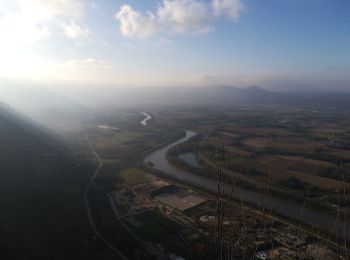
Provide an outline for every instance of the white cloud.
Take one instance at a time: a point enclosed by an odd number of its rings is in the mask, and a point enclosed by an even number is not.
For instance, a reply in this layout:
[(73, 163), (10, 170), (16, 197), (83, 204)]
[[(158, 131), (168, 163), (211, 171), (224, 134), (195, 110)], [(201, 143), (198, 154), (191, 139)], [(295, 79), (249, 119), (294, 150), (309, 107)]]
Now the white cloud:
[(244, 10), (244, 6), (241, 2), (240, 0), (213, 0), (212, 2), (212, 6), (214, 11), (217, 16), (223, 16), (221, 15), (227, 16), (233, 19), (238, 20), (241, 12)]
[(28, 10), (33, 10), (43, 18), (50, 19), (54, 18), (58, 16), (70, 17), (79, 18), (83, 17), (85, 13), (85, 4), (83, 0), (17, 0)]
[[(41, 50), (51, 48), (56, 48), (54, 40), (63, 36), (75, 40), (80, 37), (86, 37), (89, 33), (88, 29), (81, 25), (85, 16), (86, 0), (0, 0), (0, 76), (13, 77), (41, 77), (49, 74), (48, 69), (55, 66), (45, 55), (41, 54)], [(67, 21), (75, 21), (68, 24)]]
[(156, 20), (156, 18), (153, 14), (149, 13), (147, 15), (143, 15), (128, 5), (123, 5), (120, 10), (116, 15), (117, 20), (120, 22), (120, 29), (123, 35), (130, 37), (137, 35), (142, 37), (150, 35), (160, 30), (159, 26)]
[(158, 22), (166, 30), (170, 30), (171, 32), (182, 33), (189, 31), (192, 32), (197, 32), (208, 31), (210, 26), (209, 24), (211, 19), (210, 11), (206, 3), (202, 1), (194, 0), (174, 0), (176, 1), (165, 0), (162, 5), (158, 8), (157, 12)]
[[(67, 18), (77, 20), (82, 18), (85, 13), (85, 4), (83, 0), (14, 0), (6, 1), (6, 0), (0, 3), (0, 33), (3, 50), (10, 49), (17, 49), (32, 44), (40, 40), (46, 39), (59, 34), (62, 29), (63, 21), (67, 20)], [(71, 30), (68, 36), (72, 36), (73, 32)]]
[(105, 71), (110, 69), (111, 65), (108, 61), (104, 60), (97, 59), (91, 58), (87, 58), (89, 59), (75, 60), (71, 60), (65, 63), (64, 66), (66, 68), (70, 71), (74, 73), (77, 72), (88, 73), (92, 71)]
[(120, 26), (120, 30), (123, 35), (129, 37), (146, 37), (158, 33), (182, 34), (180, 33), (204, 33), (210, 31), (214, 20), (224, 17), (228, 17), (237, 20), (244, 8), (244, 7), (240, 0), (213, 0), (209, 2), (201, 0), (164, 0), (158, 7), (155, 14), (151, 12), (144, 14), (136, 10), (129, 5), (123, 5), (116, 14), (116, 18), (119, 22)]
[(62, 26), (64, 31), (64, 33), (68, 38), (73, 39), (89, 39), (91, 35), (91, 33), (88, 28), (82, 26), (78, 24), (73, 20), (68, 23), (69, 24), (64, 23)]
[(115, 80), (117, 74), (113, 68), (112, 64), (106, 60), (94, 58), (88, 58), (86, 59), (76, 59), (57, 64), (52, 73), (52, 78), (56, 80), (60, 80), (72, 82), (85, 82), (88, 84), (94, 84), (98, 83), (101, 84)]

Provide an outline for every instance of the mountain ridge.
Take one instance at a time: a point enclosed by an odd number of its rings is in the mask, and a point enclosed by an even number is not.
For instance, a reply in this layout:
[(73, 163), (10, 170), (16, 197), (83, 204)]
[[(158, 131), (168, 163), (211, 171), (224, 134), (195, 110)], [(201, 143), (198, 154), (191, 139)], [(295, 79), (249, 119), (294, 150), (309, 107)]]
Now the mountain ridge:
[[(0, 232), (0, 253), (3, 259), (51, 259), (56, 260), (77, 258), (73, 256), (85, 256), (84, 259), (91, 259), (87, 252), (84, 241), (87, 237), (92, 237), (85, 213), (82, 198), (83, 190), (88, 178), (87, 173), (93, 170), (82, 160), (73, 156), (68, 147), (33, 123), (23, 117), (6, 104), (0, 102), (0, 163), (1, 167), (0, 176), (0, 221), (2, 230), (7, 232)], [(69, 236), (72, 232), (75, 236)]]

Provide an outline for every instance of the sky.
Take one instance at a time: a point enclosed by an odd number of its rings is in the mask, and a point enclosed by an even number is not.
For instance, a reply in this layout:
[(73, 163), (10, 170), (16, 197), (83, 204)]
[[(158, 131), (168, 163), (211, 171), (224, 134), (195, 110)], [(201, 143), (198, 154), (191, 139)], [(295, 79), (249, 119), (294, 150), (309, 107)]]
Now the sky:
[(0, 0), (0, 87), (10, 82), (29, 82), (43, 85), (137, 87), (160, 86), (164, 87), (225, 85), (242, 86), (258, 85), (267, 88), (294, 91), (309, 89), (317, 89), (341, 91), (350, 91), (350, 0), (151, 0)]

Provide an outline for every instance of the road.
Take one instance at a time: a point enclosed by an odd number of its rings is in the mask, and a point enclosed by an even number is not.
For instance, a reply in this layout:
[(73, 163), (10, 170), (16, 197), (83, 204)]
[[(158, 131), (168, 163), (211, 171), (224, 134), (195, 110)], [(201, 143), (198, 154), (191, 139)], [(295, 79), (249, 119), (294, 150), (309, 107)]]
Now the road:
[[(128, 226), (129, 225), (125, 224), (122, 218), (129, 215), (127, 215), (121, 216), (118, 211), (116, 205), (115, 201), (111, 195), (109, 194), (108, 193), (109, 200), (110, 198), (110, 203), (116, 218), (126, 230), (127, 232), (128, 230), (129, 235), (142, 244), (144, 248), (148, 249), (149, 252), (153, 253), (156, 257), (156, 259), (163, 259), (163, 255), (161, 251), (157, 250), (154, 246), (152, 242), (144, 240), (136, 235)], [(137, 214), (140, 214), (148, 211), (150, 210), (146, 210), (142, 212), (138, 212)], [(132, 215), (134, 214), (130, 214), (130, 216)]]
[(126, 256), (110, 243), (98, 230), (94, 222), (91, 212), (91, 210), (88, 198), (88, 193), (94, 181), (98, 175), (102, 166), (102, 164), (101, 160), (90, 141), (86, 135), (85, 138), (93, 154), (97, 160), (99, 164), (92, 177), (91, 178), (84, 191), (84, 201), (89, 221), (91, 227), (97, 238), (98, 238), (106, 244), (120, 259), (128, 259)]

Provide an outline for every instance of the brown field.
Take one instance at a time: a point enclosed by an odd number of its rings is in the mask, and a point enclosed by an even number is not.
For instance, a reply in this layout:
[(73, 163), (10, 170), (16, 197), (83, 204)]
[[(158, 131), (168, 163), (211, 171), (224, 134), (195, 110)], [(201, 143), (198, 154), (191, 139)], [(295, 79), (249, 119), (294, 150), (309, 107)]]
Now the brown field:
[(274, 149), (279, 150), (282, 152), (299, 153), (305, 154), (313, 152), (317, 148), (321, 147), (323, 145), (318, 143), (309, 141), (303, 138), (295, 137), (280, 137), (276, 138), (266, 137), (251, 137), (243, 140), (242, 144), (254, 150), (262, 150), (266, 148)]
[(320, 171), (320, 167), (314, 166), (316, 165), (309, 164), (302, 162), (300, 162), (288, 168), (288, 170), (296, 171), (305, 173), (313, 175), (318, 175), (319, 171)]
[(303, 161), (304, 163), (311, 164), (315, 166), (322, 167), (335, 167), (336, 165), (332, 163), (323, 161), (317, 160), (306, 158)]
[[(339, 188), (341, 184), (341, 181), (334, 180), (316, 175), (317, 169), (315, 165), (302, 163), (298, 161), (304, 157), (291, 157), (292, 160), (288, 159), (291, 156), (287, 156), (281, 159), (281, 156), (266, 155), (259, 158), (254, 166), (268, 173), (269, 179), (272, 183), (277, 183), (284, 179), (291, 177), (297, 178), (303, 181), (319, 187), (326, 190), (335, 190)], [(309, 170), (312, 169), (312, 171)]]
[(242, 143), (245, 145), (253, 148), (262, 149), (266, 148), (267, 146), (272, 140), (271, 138), (267, 138), (253, 137), (254, 138), (249, 138), (244, 140)]
[(344, 130), (340, 129), (338, 125), (334, 125), (330, 126), (324, 126), (321, 128), (316, 128), (311, 131), (315, 133), (325, 134), (329, 134), (340, 133), (344, 132)]
[[(232, 161), (228, 161), (226, 170), (234, 172), (240, 163), (234, 160), (243, 160), (246, 178), (259, 182), (268, 175), (272, 183), (279, 184), (281, 180), (287, 179), (292, 177), (325, 190), (338, 190), (340, 183), (332, 175), (332, 169), (338, 166), (333, 162), (343, 159), (343, 168), (350, 168), (350, 150), (345, 150), (334, 148), (338, 144), (350, 145), (350, 141), (344, 131), (350, 127), (350, 118), (345, 118), (337, 113), (329, 110), (322, 111), (317, 108), (307, 108), (283, 107), (276, 109), (268, 106), (256, 108), (251, 107), (225, 108), (217, 108), (213, 111), (208, 109), (186, 111), (178, 110), (174, 116), (177, 122), (183, 119), (189, 120), (191, 117), (196, 123), (196, 131), (208, 137), (203, 150), (198, 151), (200, 157), (205, 159), (208, 166), (212, 161), (212, 154), (211, 145), (226, 145), (225, 149), (229, 160), (233, 157)], [(306, 185), (300, 184), (304, 190)], [(315, 114), (314, 109), (320, 112)], [(329, 176), (321, 177), (320, 174)], [(294, 189), (292, 184), (290, 189)]]
[(231, 139), (231, 140), (234, 139), (238, 138), (240, 135), (236, 133), (233, 133), (224, 131), (220, 131), (219, 133), (218, 131), (219, 136), (222, 136), (220, 137)]
[(225, 125), (224, 127), (219, 130), (221, 131), (239, 134), (245, 133), (248, 134), (257, 135), (263, 137), (270, 137), (268, 136), (274, 135), (282, 137), (288, 137), (292, 135), (288, 130), (281, 129), (275, 128), (258, 128), (244, 127), (237, 125)]
[(304, 160), (306, 158), (302, 156), (288, 156), (278, 155), (277, 158), (279, 158), (290, 161), (296, 162), (300, 162)]
[(281, 159), (273, 155), (265, 155), (261, 157), (256, 161), (256, 166), (262, 170), (268, 173), (272, 179), (277, 179), (277, 180), (284, 177), (284, 173), (286, 172), (288, 167), (292, 167), (295, 163), (295, 162), (283, 159)]
[[(248, 167), (255, 168), (267, 173), (268, 177), (272, 183), (278, 183), (285, 179), (292, 177), (296, 178), (302, 181), (325, 190), (338, 190), (342, 182), (324, 177), (318, 176), (319, 171), (324, 168), (336, 166), (333, 164), (328, 162), (306, 158), (303, 156), (265, 155), (264, 155), (253, 160), (245, 161)], [(320, 147), (322, 144), (307, 140), (303, 138), (292, 136), (288, 137), (278, 137), (274, 139), (263, 137), (253, 137), (245, 139), (242, 143), (246, 146), (254, 150), (262, 150), (265, 148), (272, 148), (278, 150), (289, 152), (294, 152), (306, 154), (314, 152), (316, 148)], [(233, 146), (224, 147), (228, 153), (233, 155), (238, 155), (246, 157), (253, 156), (254, 152), (245, 150), (241, 148), (237, 148)], [(219, 137), (212, 137), (208, 139), (208, 143), (217, 143), (225, 141), (228, 142), (228, 139), (222, 139)], [(333, 154), (340, 155), (340, 154), (345, 155), (339, 150), (333, 149)], [(267, 177), (255, 176), (256, 180)], [(230, 136), (226, 134), (225, 137)], [(350, 157), (350, 151), (348, 151)]]
[(226, 137), (227, 138), (219, 137), (209, 137), (207, 141), (205, 142), (208, 144), (216, 146), (217, 145), (230, 145), (234, 140), (234, 138), (230, 138)]
[(229, 153), (229, 154), (238, 155), (245, 157), (248, 157), (252, 155), (252, 153), (244, 150), (242, 149), (235, 148), (234, 146), (226, 146), (225, 149), (225, 151)]
[(335, 149), (331, 149), (333, 150), (329, 152), (329, 154), (334, 155), (340, 158), (344, 158), (345, 159), (350, 160), (350, 150)]
[(315, 142), (311, 142), (301, 138), (277, 138), (270, 142), (267, 146), (267, 148), (271, 148), (280, 150), (288, 152), (304, 153), (305, 154), (313, 152), (315, 149), (320, 147), (321, 145)]
[(342, 186), (342, 182), (340, 181), (335, 180), (319, 176), (312, 175), (300, 172), (294, 171), (288, 171), (288, 175), (291, 177), (295, 177), (303, 181), (320, 188), (326, 190), (332, 190), (334, 191), (340, 189)]

